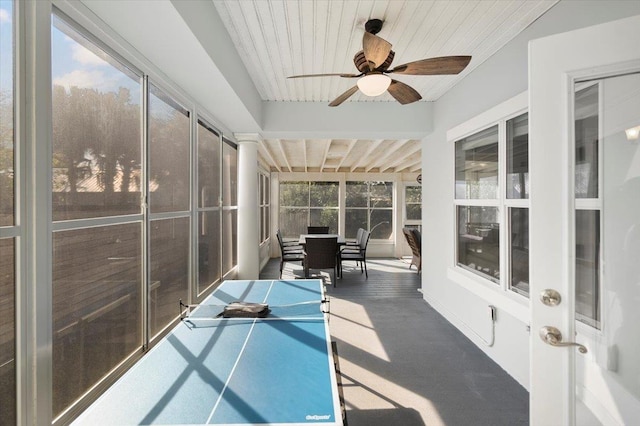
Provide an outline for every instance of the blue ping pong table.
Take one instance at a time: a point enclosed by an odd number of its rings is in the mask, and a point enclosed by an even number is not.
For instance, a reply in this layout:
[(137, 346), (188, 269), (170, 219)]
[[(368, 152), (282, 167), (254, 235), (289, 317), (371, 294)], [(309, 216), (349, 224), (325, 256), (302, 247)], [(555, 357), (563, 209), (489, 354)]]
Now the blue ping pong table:
[[(254, 424), (299, 425), (343, 425), (342, 414), (326, 313), (323, 312), (324, 286), (320, 280), (239, 280), (224, 282), (75, 420), (74, 425), (180, 424), (184, 425), (207, 424), (241, 425)], [(234, 301), (267, 303), (272, 311), (264, 318), (216, 318), (226, 305)]]

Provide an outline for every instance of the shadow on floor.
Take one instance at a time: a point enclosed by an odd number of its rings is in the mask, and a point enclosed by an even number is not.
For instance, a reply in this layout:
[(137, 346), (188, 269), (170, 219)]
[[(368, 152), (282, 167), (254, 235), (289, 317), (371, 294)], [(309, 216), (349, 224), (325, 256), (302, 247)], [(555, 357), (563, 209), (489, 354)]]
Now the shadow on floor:
[(390, 408), (388, 409), (354, 410), (349, 410), (347, 419), (349, 426), (365, 425), (372, 426), (389, 426), (393, 425), (412, 426), (426, 426), (419, 412), (411, 408)]
[[(348, 426), (394, 425), (463, 426), (504, 426), (527, 425), (529, 416), (528, 392), (455, 327), (424, 301), (420, 291), (421, 277), (403, 261), (395, 259), (370, 259), (368, 263), (369, 279), (354, 268), (346, 271), (336, 288), (326, 287), (331, 300), (330, 333), (337, 343)], [(266, 279), (278, 278), (278, 261), (274, 263), (275, 277), (267, 266), (260, 276)], [(290, 271), (294, 276), (297, 265), (292, 265)]]

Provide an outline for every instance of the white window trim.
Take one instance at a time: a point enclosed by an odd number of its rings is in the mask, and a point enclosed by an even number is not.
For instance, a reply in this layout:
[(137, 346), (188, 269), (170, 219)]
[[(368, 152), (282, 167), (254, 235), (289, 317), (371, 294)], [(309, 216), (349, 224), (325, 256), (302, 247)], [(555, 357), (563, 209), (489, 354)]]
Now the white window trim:
[[(455, 142), (498, 124), (499, 150), (498, 195), (497, 199), (479, 200), (459, 200), (455, 198), (455, 188), (451, 192), (452, 202), (451, 217), (457, 218), (457, 207), (461, 205), (470, 206), (494, 206), (499, 208), (500, 228), (500, 278), (498, 283), (477, 274), (473, 273), (458, 265), (456, 261), (458, 248), (457, 239), (457, 219), (453, 221), (451, 233), (454, 242), (447, 277), (476, 295), (497, 305), (524, 322), (528, 322), (529, 314), (529, 298), (509, 289), (507, 269), (508, 253), (508, 209), (512, 207), (530, 207), (530, 199), (507, 199), (505, 186), (506, 166), (506, 122), (528, 111), (528, 92), (525, 91), (466, 121), (452, 128), (446, 133), (448, 142), (451, 146), (451, 158), (455, 160)], [(451, 170), (454, 175), (452, 181), (455, 182), (455, 167)]]
[(407, 208), (406, 191), (407, 187), (414, 187), (421, 188), (421, 184), (415, 183), (404, 182), (402, 193), (403, 200), (402, 201), (402, 211), (403, 225), (422, 226), (422, 218), (418, 219), (407, 219), (407, 213), (406, 206)]

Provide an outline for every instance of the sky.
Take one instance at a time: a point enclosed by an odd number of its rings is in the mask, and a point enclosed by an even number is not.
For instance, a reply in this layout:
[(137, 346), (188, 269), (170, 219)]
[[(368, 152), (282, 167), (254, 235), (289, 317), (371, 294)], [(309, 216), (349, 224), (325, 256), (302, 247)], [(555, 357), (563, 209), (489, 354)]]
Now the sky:
[[(139, 93), (139, 82), (134, 80), (64, 33), (61, 29), (67, 26), (60, 25), (58, 19), (54, 19), (52, 30), (52, 76), (53, 84), (59, 84), (65, 86), (68, 90), (69, 86), (90, 87), (102, 92), (115, 91), (121, 86), (130, 88), (133, 94)], [(13, 92), (13, 0), (0, 0), (0, 90), (9, 92)], [(139, 99), (131, 99), (137, 103)]]
[(12, 71), (13, 67), (12, 48), (12, 33), (13, 29), (12, 18), (12, 1), (0, 0), (0, 90), (5, 91), (5, 90), (12, 91)]

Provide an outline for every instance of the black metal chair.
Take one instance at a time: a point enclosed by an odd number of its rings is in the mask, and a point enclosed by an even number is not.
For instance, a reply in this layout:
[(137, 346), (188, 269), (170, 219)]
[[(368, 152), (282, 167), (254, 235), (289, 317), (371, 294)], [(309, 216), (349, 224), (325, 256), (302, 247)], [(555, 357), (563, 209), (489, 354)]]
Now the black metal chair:
[(307, 234), (328, 234), (329, 232), (329, 227), (327, 226), (308, 226), (307, 229)]
[(304, 268), (305, 278), (309, 278), (309, 269), (333, 269), (333, 286), (336, 287), (336, 282), (338, 263), (338, 250), (337, 237), (315, 237), (306, 239), (304, 254), (304, 260), (303, 264)]
[(277, 236), (281, 253), (280, 264), (280, 278), (282, 278), (282, 274), (283, 268), (285, 262), (304, 262), (305, 256), (301, 246), (296, 244), (297, 245), (286, 245), (281, 235), (280, 230), (276, 232)]
[(356, 267), (360, 263), (361, 273), (364, 272), (368, 279), (368, 275), (366, 263), (366, 253), (369, 240), (371, 235), (369, 231), (363, 230), (358, 246), (348, 247), (340, 251), (339, 256), (339, 271), (342, 276), (342, 261), (356, 261)]

